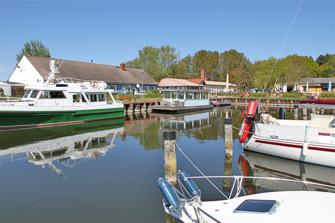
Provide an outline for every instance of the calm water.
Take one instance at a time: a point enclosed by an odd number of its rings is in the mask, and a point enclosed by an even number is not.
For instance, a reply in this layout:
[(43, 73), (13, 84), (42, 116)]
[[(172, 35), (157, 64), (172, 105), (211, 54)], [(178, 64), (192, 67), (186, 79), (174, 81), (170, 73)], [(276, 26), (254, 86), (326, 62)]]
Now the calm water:
[[(305, 164), (249, 152), (240, 157), (243, 150), (237, 139), (237, 130), (233, 129), (234, 141), (234, 150), (232, 159), (225, 159), (224, 125), (223, 120), (226, 114), (226, 110), (216, 110), (210, 112), (173, 116), (148, 114), (127, 117), (124, 123), (105, 122), (73, 127), (60, 127), (26, 131), (0, 132), (0, 222), (169, 222), (173, 220), (164, 215), (161, 201), (162, 197), (157, 186), (157, 178), (164, 175), (163, 131), (168, 129), (177, 131), (177, 143), (199, 168), (207, 175), (234, 175), (277, 176), (304, 179), (335, 185), (335, 173), (334, 169)], [(247, 194), (267, 190), (288, 189), (284, 186), (267, 184), (261, 182), (247, 182), (246, 188)], [(185, 158), (177, 151), (177, 167), (194, 175), (199, 175)], [(204, 200), (212, 200), (220, 198), (217, 192), (200, 181), (199, 186), (202, 190)], [(242, 120), (241, 110), (228, 111), (233, 120), (233, 126), (239, 127)], [(214, 182), (224, 190), (228, 190), (230, 183), (219, 180)]]

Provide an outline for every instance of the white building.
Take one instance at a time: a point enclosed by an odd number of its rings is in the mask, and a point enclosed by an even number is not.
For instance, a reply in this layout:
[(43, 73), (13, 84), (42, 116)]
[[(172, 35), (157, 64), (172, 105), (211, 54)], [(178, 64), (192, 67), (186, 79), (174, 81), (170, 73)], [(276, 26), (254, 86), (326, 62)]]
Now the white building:
[[(68, 60), (60, 59), (54, 59), (57, 71), (55, 79), (69, 78), (82, 81), (103, 81), (107, 83), (109, 88), (119, 91), (125, 92), (132, 91), (145, 91), (155, 89), (157, 88), (157, 82), (150, 77), (144, 70), (129, 68), (124, 64), (120, 64), (119, 67), (110, 65)], [(7, 81), (13, 83), (20, 83), (26, 85), (37, 85), (43, 83), (48, 77), (50, 70), (50, 58), (31, 56), (24, 55)]]
[(4, 96), (8, 96), (8, 97), (12, 96), (12, 94), (11, 85), (5, 82), (1, 82), (0, 80), (0, 97)]

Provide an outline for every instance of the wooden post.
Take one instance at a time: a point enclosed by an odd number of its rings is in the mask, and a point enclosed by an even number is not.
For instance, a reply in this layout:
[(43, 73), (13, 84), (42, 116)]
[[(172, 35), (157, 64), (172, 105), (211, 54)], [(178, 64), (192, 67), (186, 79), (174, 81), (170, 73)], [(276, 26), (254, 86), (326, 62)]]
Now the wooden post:
[(176, 132), (174, 131), (165, 131), (163, 132), (164, 144), (164, 158), (165, 164), (164, 162), (165, 171), (165, 175), (166, 179), (174, 185), (176, 185), (177, 181), (176, 175), (177, 171), (176, 151)]
[(294, 119), (297, 120), (298, 120), (299, 114), (299, 110), (298, 106), (294, 106)]
[[(229, 114), (227, 110), (226, 112), (226, 116), (224, 120), (225, 140), (225, 157), (224, 174), (225, 176), (229, 176), (232, 175), (232, 169), (233, 151), (233, 137), (232, 124), (232, 120), (230, 116), (229, 118)], [(228, 191), (230, 190), (231, 184), (231, 179), (225, 179), (224, 182), (224, 189)]]
[(303, 107), (303, 120), (307, 120), (307, 107)]

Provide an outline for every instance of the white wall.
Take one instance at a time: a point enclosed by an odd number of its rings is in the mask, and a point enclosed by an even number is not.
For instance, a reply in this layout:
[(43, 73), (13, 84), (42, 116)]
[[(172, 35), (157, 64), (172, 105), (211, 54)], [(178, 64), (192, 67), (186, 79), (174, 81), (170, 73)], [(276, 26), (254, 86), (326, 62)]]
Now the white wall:
[(44, 81), (43, 77), (39, 74), (39, 73), (33, 66), (25, 56), (23, 56), (17, 67), (16, 67), (8, 80), (9, 82), (13, 82), (20, 83), (27, 85), (34, 85), (43, 83)]
[(5, 96), (11, 96), (12, 94), (11, 90), (11, 86), (8, 84), (1, 82), (0, 83), (0, 89), (2, 89)]

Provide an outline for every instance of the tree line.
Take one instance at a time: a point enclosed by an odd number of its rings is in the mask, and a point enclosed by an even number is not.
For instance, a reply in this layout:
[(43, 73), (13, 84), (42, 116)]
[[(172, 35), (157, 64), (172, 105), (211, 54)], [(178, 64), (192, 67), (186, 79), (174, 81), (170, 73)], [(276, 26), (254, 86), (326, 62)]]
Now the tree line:
[(157, 81), (165, 77), (186, 78), (192, 78), (199, 77), (200, 70), (204, 69), (207, 75), (208, 80), (225, 81), (226, 74), (229, 73), (231, 83), (237, 84), (240, 89), (248, 89), (253, 88), (264, 89), (266, 88), (271, 89), (275, 83), (286, 83), (293, 84), (299, 82), (302, 78), (309, 77), (335, 77), (335, 54), (329, 54), (321, 55), (315, 60), (310, 56), (289, 55), (283, 58), (276, 58), (272, 57), (252, 63), (243, 53), (233, 49), (227, 50), (223, 52), (204, 50), (199, 50), (192, 55), (188, 55), (183, 58), (179, 58), (179, 54), (174, 47), (167, 45), (158, 48), (147, 46), (138, 51), (138, 55), (135, 59), (127, 62), (130, 67), (143, 69)]
[[(126, 63), (128, 67), (143, 69), (154, 79), (158, 81), (163, 78), (169, 77), (182, 78), (195, 78), (199, 77), (200, 70), (204, 69), (207, 76), (208, 80), (225, 81), (226, 75), (229, 72), (230, 82), (236, 84), (239, 89), (248, 89), (252, 88), (265, 89), (271, 89), (275, 83), (286, 83), (293, 84), (299, 82), (302, 78), (309, 77), (335, 77), (335, 54), (322, 54), (315, 61), (311, 56), (289, 55), (283, 58), (277, 58), (273, 57), (255, 62), (251, 62), (243, 53), (233, 49), (227, 50), (223, 52), (206, 50), (203, 49), (196, 52), (192, 55), (188, 55), (182, 58), (179, 57), (179, 54), (175, 48), (169, 45), (158, 47), (146, 46), (139, 50), (136, 58)], [(23, 48), (16, 57), (18, 63), (24, 54), (36, 56), (51, 57), (49, 50), (41, 41), (36, 40), (32, 40), (25, 43)]]

